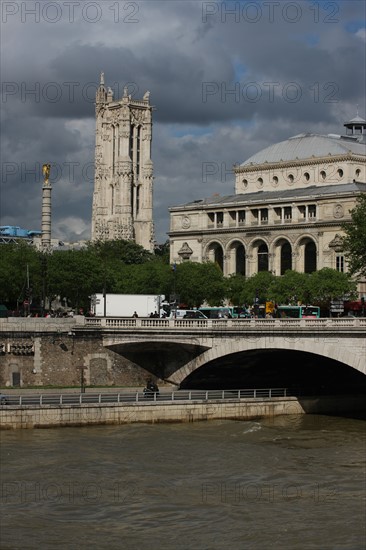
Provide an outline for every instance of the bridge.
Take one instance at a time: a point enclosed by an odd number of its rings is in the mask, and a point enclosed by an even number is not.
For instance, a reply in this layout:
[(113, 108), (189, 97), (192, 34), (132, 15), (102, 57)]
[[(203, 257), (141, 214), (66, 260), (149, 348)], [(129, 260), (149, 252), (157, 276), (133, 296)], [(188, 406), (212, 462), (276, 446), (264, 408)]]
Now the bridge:
[[(228, 357), (249, 355), (253, 356), (254, 352), (272, 352), (276, 350), (305, 353), (341, 363), (366, 375), (366, 318), (274, 319), (201, 319), (99, 318), (86, 318), (83, 327), (76, 328), (75, 333), (98, 329), (101, 331), (104, 346), (134, 360), (158, 350), (160, 355), (173, 357), (176, 368), (169, 377), (169, 381), (179, 387), (192, 373), (206, 365), (214, 365)], [(178, 353), (182, 356), (180, 362), (177, 358)]]
[[(366, 387), (366, 318), (273, 319), (192, 319), (126, 318), (98, 318), (78, 316), (74, 318), (12, 318), (0, 320), (0, 334), (9, 350), (15, 349), (17, 335), (32, 340), (35, 351), (34, 371), (45, 371), (45, 362), (53, 360), (60, 346), (64, 352), (57, 365), (69, 363), (75, 378), (75, 364), (79, 370), (85, 369), (87, 383), (92, 385), (91, 370), (101, 372), (103, 363), (105, 372), (111, 372), (118, 356), (124, 358), (160, 379), (182, 389), (218, 389), (264, 387), (293, 387), (297, 385), (320, 388), (327, 386), (336, 378), (339, 392), (348, 383), (348, 389)], [(52, 376), (47, 373), (48, 379), (40, 384), (52, 383)], [(104, 385), (120, 383), (113, 379)], [(60, 345), (52, 347), (51, 343)]]

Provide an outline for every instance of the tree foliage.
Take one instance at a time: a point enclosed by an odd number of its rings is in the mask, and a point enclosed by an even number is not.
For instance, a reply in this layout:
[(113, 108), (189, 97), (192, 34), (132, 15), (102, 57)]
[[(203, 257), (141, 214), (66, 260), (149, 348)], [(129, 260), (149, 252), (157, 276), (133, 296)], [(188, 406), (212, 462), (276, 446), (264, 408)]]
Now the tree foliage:
[(289, 270), (281, 277), (276, 277), (272, 282), (270, 292), (270, 299), (278, 304), (283, 304), (296, 303), (299, 301), (302, 303), (310, 303), (308, 284), (309, 275), (304, 273)]
[(198, 307), (205, 301), (210, 305), (221, 305), (225, 297), (225, 283), (223, 275), (219, 267), (215, 264), (211, 262), (200, 263), (186, 262), (177, 266), (175, 275), (173, 271), (173, 288), (175, 287), (176, 292), (180, 297), (180, 302), (185, 304), (190, 307)]
[(235, 275), (225, 278), (217, 264), (210, 262), (201, 263), (185, 262), (177, 265), (174, 271), (167, 261), (167, 249), (160, 255), (155, 255), (128, 241), (116, 241), (92, 244), (80, 250), (55, 251), (51, 254), (45, 254), (21, 241), (17, 244), (1, 245), (0, 278), (0, 302), (8, 305), (9, 309), (14, 309), (24, 301), (28, 273), (33, 304), (41, 304), (43, 293), (52, 300), (56, 297), (66, 300), (71, 307), (89, 309), (91, 294), (104, 292), (122, 294), (163, 294), (169, 299), (174, 294), (179, 295), (179, 301), (190, 307), (198, 307), (206, 303), (212, 306), (221, 305), (227, 301), (234, 305), (253, 304), (259, 302), (272, 301), (283, 304), (299, 302), (328, 304), (330, 300), (351, 296), (355, 290), (355, 284), (348, 275), (328, 268), (309, 274), (288, 271), (282, 277), (275, 277), (271, 272), (260, 272), (248, 278), (241, 275)]
[(50, 299), (60, 296), (61, 299), (65, 299), (76, 308), (82, 307), (87, 309), (90, 295), (97, 291), (103, 291), (104, 277), (103, 265), (97, 261), (97, 258), (86, 249), (81, 250), (76, 250), (56, 251), (47, 257), (48, 268), (47, 271), (47, 293)]
[(128, 265), (142, 264), (154, 258), (154, 255), (139, 245), (138, 245), (131, 241), (121, 240), (114, 240), (110, 241), (99, 241), (88, 243), (88, 250), (100, 258), (110, 262), (118, 261)]
[(349, 267), (349, 270), (352, 275), (366, 277), (366, 195), (364, 194), (357, 198), (357, 202), (355, 208), (351, 212), (351, 222), (343, 225), (343, 229), (346, 235), (343, 239), (343, 247)]
[(247, 279), (241, 274), (233, 274), (226, 278), (226, 288), (225, 295), (228, 300), (231, 304), (237, 305), (241, 305), (245, 302), (243, 302), (242, 294), (244, 290), (246, 283)]
[(31, 290), (32, 295), (38, 295), (41, 289), (41, 255), (35, 248), (24, 242), (20, 241), (16, 243), (12, 243), (1, 246), (0, 278), (1, 282), (0, 289), (0, 303), (10, 303), (14, 309), (17, 303), (22, 303), (26, 296), (25, 292), (28, 285)]
[(317, 303), (328, 304), (333, 300), (340, 300), (346, 296), (351, 296), (355, 294), (357, 284), (351, 279), (350, 275), (328, 268), (324, 268), (312, 273), (309, 277), (307, 286), (309, 298), (308, 302)]

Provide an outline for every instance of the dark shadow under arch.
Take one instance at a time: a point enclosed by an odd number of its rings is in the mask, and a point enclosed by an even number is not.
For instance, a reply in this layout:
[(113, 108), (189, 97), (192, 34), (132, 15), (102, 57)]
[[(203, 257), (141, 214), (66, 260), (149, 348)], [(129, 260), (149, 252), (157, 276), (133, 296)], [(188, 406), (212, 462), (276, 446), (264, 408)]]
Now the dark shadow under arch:
[(253, 350), (237, 353), (223, 357), (204, 365), (190, 374), (180, 385), (181, 389), (238, 389), (287, 387), (293, 395), (308, 395), (356, 393), (366, 393), (366, 375), (338, 361), (306, 352), (291, 350), (267, 349), (265, 350)]

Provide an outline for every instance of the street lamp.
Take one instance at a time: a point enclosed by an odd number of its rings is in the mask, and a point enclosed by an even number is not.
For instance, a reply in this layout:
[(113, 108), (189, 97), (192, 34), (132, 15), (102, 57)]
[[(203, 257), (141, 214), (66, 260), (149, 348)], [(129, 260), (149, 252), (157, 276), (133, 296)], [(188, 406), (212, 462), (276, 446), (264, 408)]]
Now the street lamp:
[(80, 393), (85, 393), (85, 382), (84, 371), (88, 368), (84, 366), (79, 366), (76, 368), (80, 370)]
[(43, 318), (45, 312), (46, 304), (46, 285), (48, 264), (47, 259), (47, 255), (45, 250), (44, 249), (41, 253), (41, 266), (42, 288), (41, 310), (41, 312)]
[(173, 274), (173, 294), (170, 299), (170, 302), (173, 302), (174, 318), (176, 318), (177, 303), (176, 288), (176, 274), (177, 266), (175, 261), (172, 266)]

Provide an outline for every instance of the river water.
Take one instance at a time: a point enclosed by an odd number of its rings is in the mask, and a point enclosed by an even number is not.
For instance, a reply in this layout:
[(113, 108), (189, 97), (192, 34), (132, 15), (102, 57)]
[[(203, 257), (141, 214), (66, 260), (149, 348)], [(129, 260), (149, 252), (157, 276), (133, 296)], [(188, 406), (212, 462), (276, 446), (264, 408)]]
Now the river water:
[(252, 421), (214, 421), (186, 424), (131, 425), (8, 431), (1, 432), (1, 549), (81, 549), (166, 550), (279, 549), (364, 550), (366, 546), (365, 517), (365, 465), (366, 443), (365, 420), (313, 415), (295, 415)]

